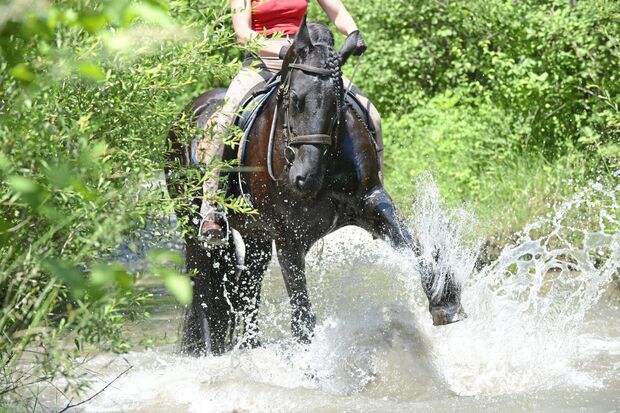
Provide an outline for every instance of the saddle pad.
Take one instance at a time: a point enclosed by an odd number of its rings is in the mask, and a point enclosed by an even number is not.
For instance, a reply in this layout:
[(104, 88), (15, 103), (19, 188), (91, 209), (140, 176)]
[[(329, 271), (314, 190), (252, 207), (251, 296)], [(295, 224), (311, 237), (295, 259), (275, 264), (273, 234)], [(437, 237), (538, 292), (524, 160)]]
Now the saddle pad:
[(263, 88), (255, 92), (240, 105), (239, 115), (235, 118), (235, 123), (243, 132), (242, 140), (241, 140), (238, 153), (238, 159), (240, 164), (243, 164), (245, 157), (245, 150), (250, 131), (256, 119), (263, 109), (267, 101), (278, 88), (280, 84), (280, 78), (278, 74)]

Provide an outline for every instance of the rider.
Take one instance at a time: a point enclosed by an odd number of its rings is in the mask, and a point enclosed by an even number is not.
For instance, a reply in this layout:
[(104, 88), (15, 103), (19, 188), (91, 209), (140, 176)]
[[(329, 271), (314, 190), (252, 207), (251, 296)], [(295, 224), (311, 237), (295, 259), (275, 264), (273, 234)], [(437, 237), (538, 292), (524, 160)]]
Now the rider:
[[(280, 71), (286, 52), (292, 43), (307, 9), (307, 0), (230, 0), (233, 12), (232, 23), (239, 43), (245, 44), (259, 37), (257, 55), (246, 59), (240, 72), (235, 76), (227, 90), (223, 106), (211, 116), (206, 126), (212, 133), (198, 142), (195, 149), (196, 161), (208, 164), (214, 159), (220, 159), (224, 148), (222, 140), (242, 99), (252, 91), (263, 87), (272, 76)], [(316, 0), (340, 32), (348, 37), (344, 44), (353, 50), (353, 55), (360, 55), (366, 50), (366, 45), (353, 19), (340, 0)], [(209, 240), (221, 240), (225, 235), (221, 225), (224, 221), (224, 215), (209, 203), (208, 194), (217, 190), (219, 181), (215, 178), (205, 180), (203, 189), (204, 193), (200, 214), (203, 220), (199, 223), (199, 236)], [(366, 97), (360, 94), (358, 89), (353, 86), (352, 91), (357, 97), (368, 112), (375, 131), (379, 150), (382, 150), (382, 142), (380, 118), (376, 109)], [(349, 80), (343, 77), (344, 88), (349, 88)], [(277, 33), (283, 35), (273, 37)]]

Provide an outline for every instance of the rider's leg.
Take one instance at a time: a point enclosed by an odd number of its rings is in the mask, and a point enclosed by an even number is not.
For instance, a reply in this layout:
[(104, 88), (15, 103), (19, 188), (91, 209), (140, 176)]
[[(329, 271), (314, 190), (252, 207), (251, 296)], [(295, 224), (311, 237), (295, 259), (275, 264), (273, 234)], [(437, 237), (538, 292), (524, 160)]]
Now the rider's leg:
[[(252, 68), (243, 68), (233, 79), (227, 91), (223, 106), (213, 114), (203, 126), (206, 132), (196, 147), (196, 157), (198, 161), (208, 165), (220, 161), (224, 148), (223, 139), (231, 124), (236, 110), (244, 97), (252, 90), (265, 84), (265, 79), (258, 71)], [(198, 233), (208, 238), (218, 239), (224, 236), (221, 226), (221, 220), (216, 209), (209, 200), (219, 187), (219, 174), (212, 164), (203, 184), (203, 199), (200, 212), (202, 219)]]
[[(381, 181), (383, 182), (384, 172), (384, 160), (382, 127), (380, 114), (372, 102), (353, 84), (351, 90), (358, 99), (369, 115), (370, 122), (371, 122), (376, 134), (377, 151), (379, 160), (380, 174)], [(349, 89), (349, 79), (343, 76), (343, 84), (345, 89)]]
[[(196, 158), (201, 162), (208, 164), (213, 160), (220, 160), (224, 147), (222, 139), (233, 119), (234, 114), (242, 100), (246, 96), (253, 90), (263, 86), (269, 78), (280, 70), (282, 65), (282, 60), (277, 57), (266, 55), (259, 51), (258, 59), (254, 56), (248, 58), (244, 63), (244, 67), (232, 81), (227, 91), (224, 104), (221, 109), (214, 113), (204, 126), (207, 131), (212, 132), (198, 143), (196, 150)], [(221, 239), (223, 235), (217, 210), (211, 204), (208, 198), (218, 189), (219, 185), (217, 170), (210, 169), (209, 179), (205, 179), (203, 186), (204, 197), (202, 201), (201, 210), (202, 221), (199, 230), (199, 234), (205, 234), (207, 238)], [(292, 44), (292, 38), (288, 36), (276, 39), (269, 39), (265, 41), (279, 45), (288, 45)]]

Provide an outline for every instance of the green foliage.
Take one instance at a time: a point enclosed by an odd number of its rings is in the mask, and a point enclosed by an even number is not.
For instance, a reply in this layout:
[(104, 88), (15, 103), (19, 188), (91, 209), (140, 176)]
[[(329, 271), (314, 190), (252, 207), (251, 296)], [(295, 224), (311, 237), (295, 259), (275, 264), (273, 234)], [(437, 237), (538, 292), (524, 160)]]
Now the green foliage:
[[(617, 72), (620, 54), (620, 3), (612, 0), (577, 1), (575, 7), (567, 0), (519, 1), (368, 0), (346, 3), (368, 45), (355, 79), (356, 84), (371, 98), (383, 116), (386, 162), (386, 185), (406, 209), (415, 190), (411, 180), (422, 171), (431, 170), (447, 199), (453, 204), (468, 203), (479, 213), (482, 220), (492, 222), (491, 234), (502, 233), (500, 242), (508, 238), (510, 231), (550, 209), (554, 200), (570, 195), (577, 183), (594, 178), (612, 183), (618, 179), (613, 173), (620, 165), (620, 85)], [(326, 22), (323, 12), (315, 6), (311, 8), (311, 18)], [(344, 71), (350, 75), (354, 64), (348, 64)]]
[[(57, 1), (45, 7), (24, 9), (17, 1), (0, 4), (0, 236), (0, 300), (3, 310), (0, 320), (0, 365), (5, 373), (0, 379), (0, 395), (17, 389), (27, 381), (73, 374), (72, 365), (82, 349), (89, 344), (115, 351), (125, 351), (128, 346), (121, 334), (123, 322), (139, 315), (140, 305), (147, 294), (135, 285), (138, 275), (118, 262), (118, 247), (135, 233), (171, 215), (174, 205), (161, 188), (166, 133), (190, 99), (206, 90), (224, 84), (239, 66), (225, 0), (206, 1), (197, 8), (194, 2), (178, 1), (171, 2), (107, 0)], [(155, 251), (151, 256), (148, 272), (159, 277), (181, 303), (189, 303), (192, 286), (187, 275), (179, 275), (180, 257)], [(8, 367), (23, 359), (25, 349), (35, 368), (24, 377)], [(223, 201), (240, 211), (247, 207), (236, 199)], [(58, 344), (70, 338), (74, 351), (63, 350)]]
[(360, 86), (373, 100), (382, 112), (403, 115), (438, 95), (457, 90), (475, 100), (471, 106), (490, 104), (509, 114), (521, 127), (519, 139), (508, 142), (516, 152), (520, 146), (543, 152), (548, 159), (563, 155), (573, 148), (595, 151), (616, 165), (618, 157), (620, 83), (617, 77), (617, 66), (620, 59), (620, 3), (612, 0), (577, 1), (574, 8), (565, 0), (490, 2), (486, 1), (450, 2), (419, 0), (404, 2), (397, 0), (371, 0), (348, 4), (369, 45), (360, 73)]
[(183, 258), (180, 254), (164, 249), (151, 250), (150, 259), (153, 273), (161, 278), (165, 286), (180, 303), (187, 305), (191, 303), (192, 287), (189, 279), (176, 271), (170, 267), (171, 263), (179, 268), (183, 265)]

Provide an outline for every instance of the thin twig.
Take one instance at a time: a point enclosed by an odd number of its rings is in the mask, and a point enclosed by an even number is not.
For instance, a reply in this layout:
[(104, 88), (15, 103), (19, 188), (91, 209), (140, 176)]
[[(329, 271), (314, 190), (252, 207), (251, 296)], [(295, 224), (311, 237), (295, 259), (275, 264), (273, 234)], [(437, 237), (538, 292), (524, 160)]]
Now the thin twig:
[(90, 401), (107, 389), (109, 387), (117, 380), (124, 375), (130, 370), (134, 367), (133, 366), (129, 366), (128, 368), (119, 374), (119, 375), (106, 385), (100, 390), (87, 399), (75, 404), (71, 404), (72, 399), (69, 402), (66, 407), (62, 410), (61, 410), (57, 413), (62, 413), (70, 409), (84, 404)]
[(557, 108), (546, 114), (544, 120), (546, 120), (548, 119), (557, 113), (564, 108), (567, 104), (568, 103), (563, 103)]

